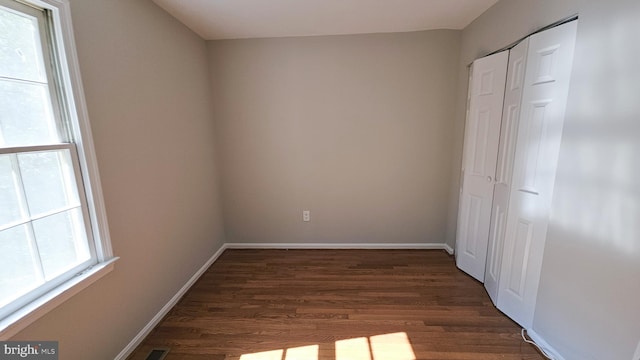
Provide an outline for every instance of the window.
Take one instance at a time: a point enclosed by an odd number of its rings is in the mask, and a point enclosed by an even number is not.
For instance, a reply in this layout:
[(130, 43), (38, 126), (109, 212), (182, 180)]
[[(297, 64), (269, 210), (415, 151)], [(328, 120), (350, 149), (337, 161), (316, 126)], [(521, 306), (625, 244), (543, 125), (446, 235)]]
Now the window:
[(0, 327), (3, 337), (8, 336), (7, 328), (13, 327), (15, 332), (23, 318), (37, 312), (53, 299), (93, 277), (104, 269), (110, 270), (113, 262), (88, 123), (86, 117), (71, 32), (68, 3), (58, 0), (35, 0), (31, 3), (13, 0), (0, 0)]

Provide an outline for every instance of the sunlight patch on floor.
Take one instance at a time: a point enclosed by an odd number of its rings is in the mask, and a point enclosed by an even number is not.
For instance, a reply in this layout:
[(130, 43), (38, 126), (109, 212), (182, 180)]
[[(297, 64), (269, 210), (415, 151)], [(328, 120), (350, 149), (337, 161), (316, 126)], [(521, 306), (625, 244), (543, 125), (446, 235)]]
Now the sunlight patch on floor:
[(409, 340), (407, 334), (403, 332), (380, 335), (370, 337), (370, 345), (374, 360), (415, 360), (416, 358)]
[(336, 360), (371, 360), (371, 357), (368, 340), (365, 336), (360, 338), (356, 338), (337, 341), (335, 343), (335, 348)]
[(282, 360), (282, 356), (284, 351), (283, 349), (278, 349), (280, 350), (275, 350), (256, 353), (249, 354), (245, 354), (240, 357), (240, 360)]
[[(404, 332), (399, 332), (365, 337), (361, 337), (336, 341), (335, 344), (335, 360), (415, 360), (416, 358), (407, 334)], [(282, 349), (242, 355), (239, 360), (318, 360), (320, 344), (305, 346)]]
[(285, 360), (318, 360), (319, 345), (309, 345), (311, 346), (306, 346), (290, 348), (286, 350)]

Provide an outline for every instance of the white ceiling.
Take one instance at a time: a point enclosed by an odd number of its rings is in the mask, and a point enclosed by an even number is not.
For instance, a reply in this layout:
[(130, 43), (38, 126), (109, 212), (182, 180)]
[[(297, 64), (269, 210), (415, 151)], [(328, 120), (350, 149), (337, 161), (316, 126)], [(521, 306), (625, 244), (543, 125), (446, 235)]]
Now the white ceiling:
[(206, 40), (222, 39), (300, 36), (351, 34), (416, 31), (434, 29), (462, 29), (499, 0), (152, 0)]

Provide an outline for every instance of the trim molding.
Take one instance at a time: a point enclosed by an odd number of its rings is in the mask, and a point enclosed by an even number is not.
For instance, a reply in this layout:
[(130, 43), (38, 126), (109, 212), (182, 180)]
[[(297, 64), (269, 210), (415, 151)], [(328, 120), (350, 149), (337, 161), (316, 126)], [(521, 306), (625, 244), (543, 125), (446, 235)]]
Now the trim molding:
[(113, 360), (125, 360), (164, 317), (172, 309), (191, 287), (218, 258), (226, 249), (226, 244), (223, 244), (218, 251), (215, 252), (205, 263), (160, 310), (151, 320), (132, 340)]
[(550, 355), (556, 360), (564, 360), (566, 359), (541, 336), (536, 332), (532, 329), (526, 329), (526, 332), (529, 336), (536, 344), (542, 348)]
[[(282, 243), (224, 243), (211, 257), (159, 311), (149, 322), (113, 360), (125, 360), (136, 348), (153, 329), (169, 312), (204, 273), (218, 258), (226, 249), (409, 249), (432, 250), (444, 250), (453, 255), (453, 250), (447, 243), (403, 243), (399, 244), (389, 243)], [(561, 358), (557, 360), (565, 360)]]
[(105, 262), (96, 264), (79, 274), (43, 295), (7, 317), (0, 322), (0, 341), (8, 340), (13, 336), (55, 308), (112, 271), (115, 266), (115, 262), (120, 258), (116, 257)]
[(445, 243), (443, 244), (442, 244), (445, 251), (446, 251), (450, 254), (448, 255), (454, 255), (454, 250), (449, 244)]
[(446, 244), (442, 243), (355, 243), (225, 243), (223, 247), (230, 249), (409, 249), (432, 250), (444, 250), (451, 254), (453, 253), (453, 249)]

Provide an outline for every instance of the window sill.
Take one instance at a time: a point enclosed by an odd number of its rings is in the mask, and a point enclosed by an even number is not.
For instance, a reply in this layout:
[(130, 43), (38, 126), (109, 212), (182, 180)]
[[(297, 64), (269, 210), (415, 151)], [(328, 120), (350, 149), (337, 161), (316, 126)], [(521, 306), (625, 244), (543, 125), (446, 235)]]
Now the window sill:
[(118, 257), (114, 257), (103, 262), (95, 265), (84, 272), (79, 274), (43, 296), (37, 299), (0, 321), (0, 340), (7, 340), (50, 311), (113, 270)]

